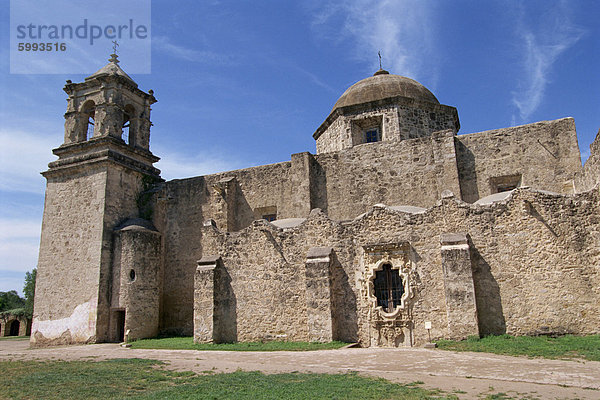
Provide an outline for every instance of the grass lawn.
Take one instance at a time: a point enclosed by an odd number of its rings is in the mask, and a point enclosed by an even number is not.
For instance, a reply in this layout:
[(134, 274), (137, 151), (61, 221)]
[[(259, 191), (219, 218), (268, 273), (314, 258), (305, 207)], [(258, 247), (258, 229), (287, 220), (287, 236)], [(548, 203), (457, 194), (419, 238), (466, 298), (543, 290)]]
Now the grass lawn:
[(241, 343), (232, 343), (214, 344), (210, 343), (204, 344), (195, 344), (192, 337), (173, 337), (172, 338), (144, 339), (131, 342), (131, 347), (135, 349), (165, 349), (188, 350), (211, 350), (234, 351), (301, 351), (318, 350), (335, 349), (343, 347), (348, 343), (334, 341), (327, 343), (305, 342), (286, 342), (280, 341)]
[(533, 337), (523, 336), (519, 337), (515, 337), (508, 335), (502, 335), (498, 336), (488, 336), (483, 338), (471, 337), (466, 340), (460, 341), (455, 341), (441, 340), (437, 342), (439, 348), (445, 350), (462, 351), (485, 352), (515, 356), (543, 357), (552, 359), (563, 358), (581, 358), (593, 361), (600, 361), (600, 335), (580, 336), (567, 335), (555, 338), (543, 336)]
[(160, 361), (133, 359), (117, 359), (99, 362), (85, 361), (62, 362), (57, 361), (45, 362), (23, 361), (0, 362), (0, 398), (21, 399), (43, 398), (48, 399), (239, 399), (362, 399), (458, 399), (455, 395), (418, 387), (419, 382), (404, 385), (392, 383), (382, 379), (365, 378), (353, 373), (332, 375), (325, 374), (293, 373), (267, 375), (257, 372), (212, 373), (208, 371), (200, 376), (190, 372), (177, 372), (164, 370)]
[(7, 336), (5, 337), (0, 337), (0, 340), (21, 340), (28, 339), (31, 337), (29, 336)]

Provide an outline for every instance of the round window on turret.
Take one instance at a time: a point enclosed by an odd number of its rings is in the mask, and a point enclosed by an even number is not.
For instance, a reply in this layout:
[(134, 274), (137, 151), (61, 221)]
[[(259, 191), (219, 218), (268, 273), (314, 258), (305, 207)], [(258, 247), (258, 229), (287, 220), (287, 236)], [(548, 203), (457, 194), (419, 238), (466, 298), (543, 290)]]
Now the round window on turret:
[(130, 281), (133, 282), (135, 280), (136, 276), (135, 270), (133, 269), (131, 269), (129, 275)]

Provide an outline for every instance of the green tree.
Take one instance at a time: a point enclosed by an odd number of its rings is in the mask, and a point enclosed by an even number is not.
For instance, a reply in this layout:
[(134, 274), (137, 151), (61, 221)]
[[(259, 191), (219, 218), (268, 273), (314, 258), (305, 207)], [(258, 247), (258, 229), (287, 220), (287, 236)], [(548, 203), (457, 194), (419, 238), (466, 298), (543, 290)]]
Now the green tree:
[(33, 315), (33, 311), (35, 290), (36, 279), (37, 273), (37, 269), (33, 268), (32, 272), (26, 272), (25, 280), (25, 284), (23, 289), (23, 293), (25, 298), (25, 308), (28, 315), (31, 316)]
[(4, 311), (22, 308), (26, 307), (25, 306), (25, 299), (21, 298), (15, 290), (13, 290), (6, 292), (0, 292), (0, 307), (1, 305), (0, 312)]

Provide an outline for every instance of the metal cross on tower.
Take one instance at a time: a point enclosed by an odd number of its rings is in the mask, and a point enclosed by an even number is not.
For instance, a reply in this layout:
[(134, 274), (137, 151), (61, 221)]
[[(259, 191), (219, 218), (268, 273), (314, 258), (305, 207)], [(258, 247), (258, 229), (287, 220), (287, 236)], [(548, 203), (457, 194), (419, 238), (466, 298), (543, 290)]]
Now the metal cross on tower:
[(113, 45), (113, 52), (111, 55), (111, 59), (110, 57), (109, 62), (116, 64), (120, 63), (119, 62), (117, 52), (117, 48), (119, 45), (117, 41), (115, 40), (116, 41), (112, 41)]

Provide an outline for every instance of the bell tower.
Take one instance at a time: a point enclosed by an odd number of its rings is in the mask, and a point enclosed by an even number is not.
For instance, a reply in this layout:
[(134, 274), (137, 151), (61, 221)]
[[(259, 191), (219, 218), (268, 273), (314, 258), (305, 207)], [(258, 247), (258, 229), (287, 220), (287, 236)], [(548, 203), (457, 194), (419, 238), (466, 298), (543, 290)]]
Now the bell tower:
[(122, 140), (131, 147), (149, 151), (150, 119), (151, 105), (156, 102), (152, 90), (146, 93), (138, 89), (138, 85), (121, 69), (117, 55), (112, 54), (108, 64), (87, 78), (81, 83), (73, 83), (69, 80), (63, 89), (69, 95), (66, 115), (64, 145), (83, 142), (96, 139), (110, 137)]
[(108, 64), (78, 84), (67, 80), (64, 90), (68, 96), (65, 117), (64, 143), (52, 151), (59, 159), (51, 162), (47, 171), (41, 173), (47, 180), (31, 341), (33, 345), (81, 343), (106, 341), (109, 337), (110, 306), (113, 274), (114, 231), (126, 221), (142, 217), (151, 218), (140, 209), (140, 196), (149, 183), (160, 181), (160, 171), (152, 165), (160, 159), (149, 151), (151, 105), (156, 102), (152, 89), (145, 93), (121, 68), (116, 54), (112, 54)]

